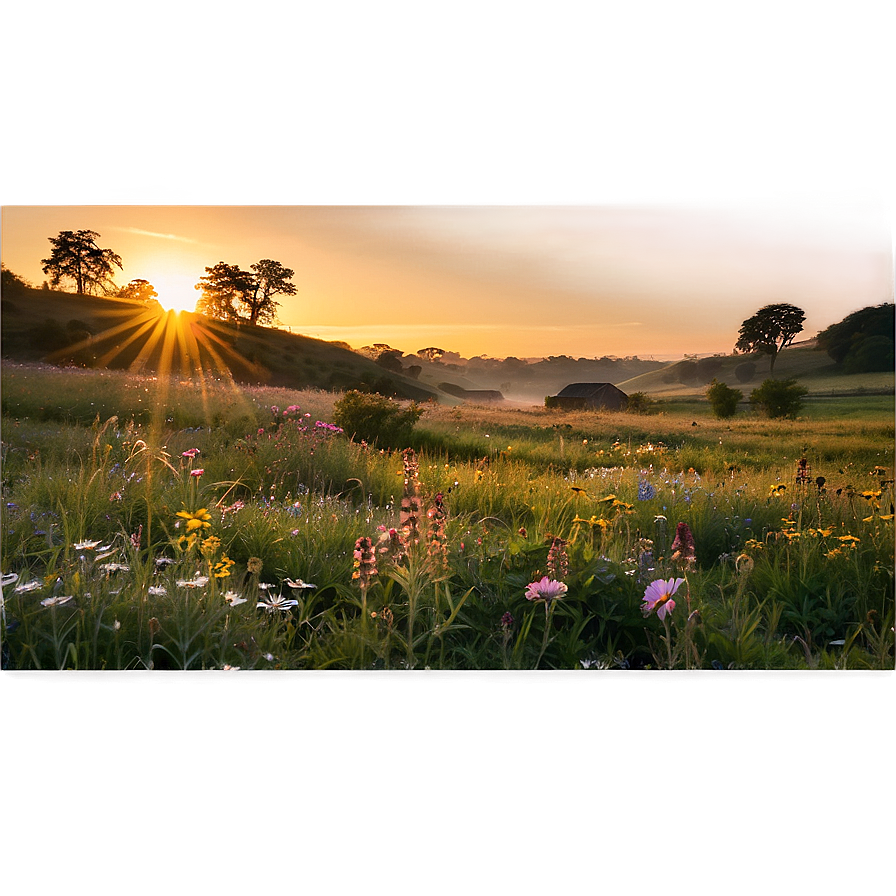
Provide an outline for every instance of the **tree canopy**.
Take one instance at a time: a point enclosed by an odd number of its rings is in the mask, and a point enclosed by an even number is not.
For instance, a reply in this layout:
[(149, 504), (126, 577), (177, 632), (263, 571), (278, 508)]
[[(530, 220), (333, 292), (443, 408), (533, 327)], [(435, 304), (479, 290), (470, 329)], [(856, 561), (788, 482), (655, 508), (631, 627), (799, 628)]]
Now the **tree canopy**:
[(285, 267), (279, 262), (268, 259), (263, 259), (250, 266), (250, 271), (242, 270), (238, 266), (220, 262), (212, 267), (206, 267), (206, 274), (195, 286), (202, 294), (196, 305), (198, 312), (220, 320), (243, 321), (253, 325), (274, 322), (279, 304), (274, 297), (278, 295), (294, 295), (297, 289), (290, 281), (295, 272)]
[(826, 351), (835, 362), (844, 366), (848, 372), (885, 371), (893, 367), (894, 324), (896, 320), (894, 303), (886, 303), (875, 306), (869, 306), (849, 314), (841, 321), (830, 326), (818, 334), (818, 346)]
[(772, 376), (777, 355), (782, 349), (791, 343), (797, 334), (803, 330), (804, 312), (796, 306), (786, 303), (766, 305), (742, 323), (739, 333), (739, 337), (735, 345), (735, 351), (746, 352), (757, 352), (770, 355), (771, 359), (770, 370)]
[(112, 278), (114, 266), (122, 268), (121, 258), (110, 249), (101, 249), (95, 242), (101, 235), (88, 229), (77, 231), (62, 231), (55, 237), (48, 238), (53, 248), (50, 258), (42, 259), (42, 271), (50, 277), (50, 284), (55, 287), (65, 280), (73, 280), (78, 294), (111, 294), (116, 288)]
[(118, 291), (117, 297), (134, 301), (139, 302), (151, 307), (159, 306), (157, 299), (158, 294), (152, 284), (146, 280), (141, 278), (137, 278), (132, 280)]

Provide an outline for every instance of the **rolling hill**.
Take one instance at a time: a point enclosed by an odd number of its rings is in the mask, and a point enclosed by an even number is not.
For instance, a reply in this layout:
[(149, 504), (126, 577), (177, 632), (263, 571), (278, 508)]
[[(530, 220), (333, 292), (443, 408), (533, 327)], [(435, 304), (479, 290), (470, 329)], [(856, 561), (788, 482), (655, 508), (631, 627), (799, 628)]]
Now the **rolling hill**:
[(354, 388), (377, 391), (403, 399), (457, 401), (436, 388), (380, 366), (369, 359), (341, 346), (272, 328), (215, 321), (198, 314), (151, 311), (141, 304), (121, 299), (80, 295), (41, 289), (23, 289), (3, 296), (0, 347), (4, 359), (151, 372), (166, 372), (187, 376), (199, 371), (216, 376), (231, 376), (235, 381), (299, 389), (314, 388), (338, 391)]

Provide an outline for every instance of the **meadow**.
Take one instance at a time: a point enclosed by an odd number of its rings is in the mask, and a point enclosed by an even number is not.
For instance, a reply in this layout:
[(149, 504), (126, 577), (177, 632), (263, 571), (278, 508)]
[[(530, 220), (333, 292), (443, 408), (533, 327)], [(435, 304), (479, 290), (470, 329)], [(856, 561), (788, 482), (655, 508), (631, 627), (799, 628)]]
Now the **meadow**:
[(809, 399), (797, 420), (767, 420), (752, 411), (717, 421), (705, 401), (693, 397), (665, 400), (651, 414), (551, 411), (542, 408), (427, 405), (407, 442), (383, 448), (335, 425), (340, 394), (96, 371), (3, 363), (2, 490), (3, 664), (10, 669), (805, 669), (894, 668), (893, 394)]

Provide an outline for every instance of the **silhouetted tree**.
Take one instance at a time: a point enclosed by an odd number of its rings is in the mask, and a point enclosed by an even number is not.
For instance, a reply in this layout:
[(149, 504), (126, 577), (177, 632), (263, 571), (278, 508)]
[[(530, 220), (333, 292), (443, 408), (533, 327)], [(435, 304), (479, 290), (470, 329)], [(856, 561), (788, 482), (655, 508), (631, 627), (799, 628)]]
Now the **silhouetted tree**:
[(250, 314), (250, 323), (273, 322), (276, 317), (276, 310), (280, 303), (273, 298), (278, 295), (296, 295), (296, 286), (289, 282), (294, 276), (294, 271), (283, 266), (280, 262), (268, 259), (263, 259), (249, 267), (255, 274), (255, 289), (247, 304)]
[(157, 298), (158, 294), (153, 286), (146, 280), (141, 278), (137, 278), (132, 280), (118, 291), (117, 297), (134, 301), (140, 302), (150, 307), (160, 307)]
[(109, 249), (101, 249), (96, 242), (100, 235), (90, 230), (63, 231), (53, 238), (48, 238), (54, 248), (50, 257), (42, 260), (42, 271), (50, 276), (50, 284), (55, 287), (65, 280), (73, 280), (78, 294), (97, 294), (101, 292), (107, 295), (115, 290), (115, 285), (112, 281), (113, 265), (122, 268), (121, 258)]
[(212, 267), (206, 267), (206, 274), (194, 287), (202, 292), (196, 306), (198, 312), (217, 319), (235, 321), (244, 321), (253, 325), (273, 322), (276, 318), (276, 310), (280, 304), (273, 298), (278, 295), (295, 295), (296, 287), (288, 281), (295, 275), (293, 271), (270, 259), (263, 259), (250, 267), (250, 271), (241, 270), (237, 265), (231, 265), (221, 262)]
[(796, 306), (785, 303), (766, 305), (742, 324), (734, 350), (744, 352), (758, 352), (770, 355), (771, 359), (770, 372), (772, 376), (777, 355), (784, 347), (790, 344), (798, 333), (802, 331), (805, 313)]

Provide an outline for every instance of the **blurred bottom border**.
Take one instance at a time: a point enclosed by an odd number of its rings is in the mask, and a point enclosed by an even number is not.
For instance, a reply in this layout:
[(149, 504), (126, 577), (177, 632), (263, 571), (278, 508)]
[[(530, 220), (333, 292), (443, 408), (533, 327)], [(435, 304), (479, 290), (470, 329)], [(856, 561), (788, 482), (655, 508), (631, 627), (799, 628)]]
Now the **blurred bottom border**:
[(411, 672), (5, 673), (2, 678), (3, 894), (253, 893), (886, 894), (896, 891), (896, 776), (894, 772), (894, 679), (891, 673), (616, 672)]

